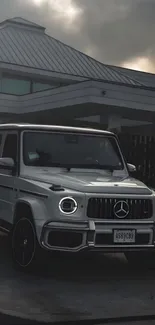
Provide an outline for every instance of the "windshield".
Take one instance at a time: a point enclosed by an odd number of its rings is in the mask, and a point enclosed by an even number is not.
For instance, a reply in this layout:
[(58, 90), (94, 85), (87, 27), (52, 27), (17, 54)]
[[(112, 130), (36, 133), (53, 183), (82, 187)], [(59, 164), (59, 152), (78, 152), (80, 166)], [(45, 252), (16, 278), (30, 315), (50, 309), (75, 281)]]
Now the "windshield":
[(24, 132), (24, 148), (23, 152), (24, 164), (28, 166), (44, 166), (48, 167), (55, 166), (53, 167), (88, 168), (113, 169), (123, 169), (123, 164), (117, 143), (114, 137), (110, 136), (100, 136), (84, 134), (55, 133), (35, 132)]

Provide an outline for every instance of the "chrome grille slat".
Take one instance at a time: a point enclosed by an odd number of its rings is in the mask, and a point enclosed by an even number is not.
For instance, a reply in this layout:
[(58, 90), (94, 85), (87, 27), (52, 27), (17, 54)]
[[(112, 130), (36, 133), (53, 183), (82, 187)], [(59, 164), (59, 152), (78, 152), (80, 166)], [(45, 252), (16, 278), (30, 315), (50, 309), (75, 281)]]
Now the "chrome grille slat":
[(88, 201), (87, 211), (87, 215), (89, 218), (106, 219), (115, 219), (119, 220), (115, 215), (113, 210), (116, 203), (120, 201), (125, 201), (128, 203), (129, 207), (129, 214), (124, 218), (127, 219), (148, 219), (152, 217), (153, 213), (153, 207), (152, 200), (150, 199), (139, 199), (113, 198), (90, 198)]

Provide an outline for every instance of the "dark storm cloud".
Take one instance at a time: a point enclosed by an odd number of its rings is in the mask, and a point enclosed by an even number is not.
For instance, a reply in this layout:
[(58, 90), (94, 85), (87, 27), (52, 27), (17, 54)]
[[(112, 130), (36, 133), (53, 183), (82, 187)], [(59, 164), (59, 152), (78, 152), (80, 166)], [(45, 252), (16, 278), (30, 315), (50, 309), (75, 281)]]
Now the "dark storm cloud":
[[(50, 0), (46, 0), (41, 6), (36, 6), (33, 1), (25, 0), (0, 0), (0, 20), (15, 16), (22, 16), (30, 20), (34, 21), (47, 27), (47, 33), (82, 51), (86, 52), (106, 63), (115, 64), (120, 64), (133, 58), (147, 56), (154, 62), (155, 52), (155, 43), (154, 39), (155, 29), (155, 0), (72, 0), (72, 3), (81, 9), (81, 13), (77, 17), (77, 18), (72, 24), (68, 25), (67, 18), (58, 16), (50, 4)], [(62, 0), (63, 4), (68, 1)]]
[(148, 56), (153, 57), (155, 53), (155, 43), (154, 39), (155, 31), (155, 0), (79, 0), (74, 0), (76, 4), (83, 7), (84, 13), (81, 27), (83, 38), (89, 41), (96, 50), (96, 55), (100, 60), (111, 63), (117, 64), (135, 57), (142, 56)]

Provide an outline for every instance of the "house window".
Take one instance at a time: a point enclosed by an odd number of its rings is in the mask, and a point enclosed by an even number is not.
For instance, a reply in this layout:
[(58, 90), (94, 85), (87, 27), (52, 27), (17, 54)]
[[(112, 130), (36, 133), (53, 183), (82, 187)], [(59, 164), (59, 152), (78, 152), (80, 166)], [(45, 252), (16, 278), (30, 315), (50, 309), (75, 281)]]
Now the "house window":
[(12, 78), (14, 77), (3, 76), (1, 82), (1, 92), (4, 93), (16, 95), (22, 95), (30, 93), (31, 81), (29, 80), (24, 79), (16, 77)]
[(33, 93), (36, 92), (45, 90), (53, 88), (54, 88), (58, 85), (47, 84), (45, 83), (33, 82), (32, 87), (32, 91)]
[(60, 84), (56, 84), (50, 83), (52, 84), (45, 82), (41, 81), (33, 80), (30, 79), (25, 77), (26, 78), (16, 75), (2, 74), (2, 78), (0, 82), (0, 92), (2, 93), (16, 95), (23, 95), (31, 93), (33, 93), (46, 90), (49, 89), (56, 88), (54, 87), (60, 86)]
[(17, 159), (17, 134), (8, 134), (5, 141), (2, 157), (12, 158), (14, 161), (15, 163)]

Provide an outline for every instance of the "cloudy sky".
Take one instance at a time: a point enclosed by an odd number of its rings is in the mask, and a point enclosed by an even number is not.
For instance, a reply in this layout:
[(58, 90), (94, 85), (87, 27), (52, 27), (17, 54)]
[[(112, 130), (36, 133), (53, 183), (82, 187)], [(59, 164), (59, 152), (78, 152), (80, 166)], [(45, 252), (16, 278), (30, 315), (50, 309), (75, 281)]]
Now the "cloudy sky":
[(19, 16), (41, 24), (47, 28), (46, 32), (56, 38), (88, 54), (105, 63), (124, 66), (145, 71), (155, 72), (155, 0), (0, 0), (0, 21), (14, 17)]

